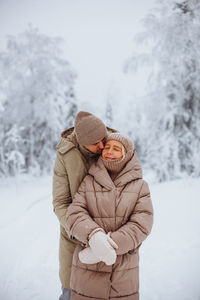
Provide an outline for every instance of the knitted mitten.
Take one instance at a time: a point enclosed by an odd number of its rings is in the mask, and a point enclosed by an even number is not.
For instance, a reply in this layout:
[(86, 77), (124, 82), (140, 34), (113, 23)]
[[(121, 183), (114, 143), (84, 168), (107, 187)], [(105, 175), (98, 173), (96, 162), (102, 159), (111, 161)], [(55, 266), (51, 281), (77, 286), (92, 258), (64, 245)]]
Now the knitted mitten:
[(96, 257), (97, 257), (106, 264), (109, 265), (111, 265), (115, 263), (117, 257), (115, 249), (119, 248), (118, 247), (116, 243), (107, 235), (103, 232), (102, 231), (98, 231), (93, 234), (89, 240), (89, 244)]

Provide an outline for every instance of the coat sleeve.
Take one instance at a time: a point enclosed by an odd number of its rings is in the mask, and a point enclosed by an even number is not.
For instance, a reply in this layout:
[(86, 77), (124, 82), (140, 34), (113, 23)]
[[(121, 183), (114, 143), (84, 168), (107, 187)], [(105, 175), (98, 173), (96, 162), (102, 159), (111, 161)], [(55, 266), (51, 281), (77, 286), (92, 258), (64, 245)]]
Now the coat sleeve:
[(138, 248), (145, 239), (150, 233), (152, 227), (153, 221), (153, 209), (148, 185), (144, 180), (134, 209), (127, 223), (122, 226), (116, 231), (111, 233), (111, 238), (115, 241), (118, 246), (117, 255), (121, 255), (126, 253), (131, 250)]
[(88, 245), (88, 238), (92, 231), (100, 227), (91, 217), (89, 213), (87, 208), (86, 193), (86, 181), (88, 176), (87, 175), (79, 187), (78, 191), (75, 195), (72, 203), (68, 208), (66, 215), (66, 226), (72, 237), (87, 245)]
[(69, 236), (69, 233), (66, 228), (66, 213), (69, 206), (72, 201), (71, 196), (69, 182), (67, 174), (62, 155), (61, 153), (57, 152), (57, 154), (54, 168), (53, 183), (53, 205), (54, 211), (58, 218), (61, 225), (62, 226), (64, 227), (68, 234)]

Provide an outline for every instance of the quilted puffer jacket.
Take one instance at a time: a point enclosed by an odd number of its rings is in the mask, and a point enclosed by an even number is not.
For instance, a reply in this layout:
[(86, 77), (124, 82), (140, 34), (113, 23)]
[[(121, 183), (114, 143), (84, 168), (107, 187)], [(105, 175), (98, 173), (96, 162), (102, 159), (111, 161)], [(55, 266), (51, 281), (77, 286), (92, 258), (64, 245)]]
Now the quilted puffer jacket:
[[(147, 184), (142, 178), (142, 172), (136, 151), (134, 153), (131, 159), (120, 172), (113, 182), (101, 159), (94, 163), (89, 170), (89, 175), (86, 176), (67, 211), (66, 225), (69, 230), (71, 235), (76, 238), (79, 242), (76, 247), (73, 258), (70, 286), (72, 291), (71, 300), (102, 299), (126, 299), (139, 300), (139, 247), (151, 231), (153, 220), (153, 211), (149, 188)], [(112, 266), (107, 266), (103, 261), (95, 264), (83, 264), (78, 257), (78, 253), (88, 245), (88, 237), (93, 230), (100, 227), (103, 228), (106, 233), (111, 232), (111, 237), (118, 245), (116, 262)]]

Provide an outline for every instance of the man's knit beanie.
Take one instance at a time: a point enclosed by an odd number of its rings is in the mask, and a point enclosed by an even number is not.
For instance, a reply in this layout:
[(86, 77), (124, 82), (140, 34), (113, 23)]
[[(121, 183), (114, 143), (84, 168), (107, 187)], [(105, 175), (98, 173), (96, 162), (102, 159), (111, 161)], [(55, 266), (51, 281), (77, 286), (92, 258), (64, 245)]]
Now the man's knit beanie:
[(114, 140), (118, 141), (122, 144), (125, 149), (125, 153), (123, 153), (123, 157), (121, 159), (113, 160), (106, 160), (101, 157), (105, 167), (111, 172), (115, 173), (119, 173), (125, 166), (128, 161), (132, 158), (134, 151), (134, 145), (131, 140), (120, 133), (118, 132), (114, 133), (112, 133), (106, 138), (106, 142), (110, 140)]
[(84, 146), (86, 145), (90, 145), (94, 144), (98, 142), (107, 136), (107, 132), (106, 127), (102, 121), (99, 118), (92, 114), (88, 112), (84, 111), (80, 111), (77, 115), (75, 119), (74, 132), (75, 130), (76, 137), (79, 144)]

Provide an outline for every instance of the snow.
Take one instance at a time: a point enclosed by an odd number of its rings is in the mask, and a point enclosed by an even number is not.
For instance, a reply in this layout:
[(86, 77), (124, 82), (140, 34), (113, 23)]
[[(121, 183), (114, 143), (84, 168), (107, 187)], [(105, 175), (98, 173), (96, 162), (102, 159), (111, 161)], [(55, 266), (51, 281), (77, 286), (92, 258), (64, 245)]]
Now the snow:
[(200, 273), (200, 242), (199, 238), (200, 234), (200, 221), (199, 217), (200, 205), (199, 197), (200, 185), (200, 179), (189, 179), (186, 181), (175, 181), (152, 185), (150, 186), (154, 209), (154, 225), (151, 234), (143, 244), (141, 248), (140, 275), (141, 299), (144, 300), (195, 300), (200, 299), (200, 287), (199, 283)]
[(1, 196), (0, 237), (1, 243), (1, 254), (0, 258), (1, 262), (0, 285), (0, 299), (15, 300), (20, 300), (39, 299), (43, 300), (47, 299), (51, 300), (59, 298), (60, 286), (58, 275), (58, 245), (59, 229), (58, 222), (53, 212), (52, 206), (51, 185), (51, 177), (36, 179), (25, 179), (11, 182), (4, 180), (0, 182)]
[[(60, 285), (58, 273), (58, 258), (59, 224), (53, 212), (51, 190), (52, 176), (40, 178), (24, 177), (13, 179), (1, 179), (0, 184), (1, 203), (0, 222), (0, 232), (1, 248), (0, 263), (1, 267), (0, 278), (0, 299), (13, 300), (27, 300), (31, 299), (40, 300), (54, 300), (59, 298), (60, 290)], [(152, 233), (143, 244), (140, 251), (140, 300), (200, 300), (200, 288), (199, 284), (200, 272), (200, 239), (200, 221), (199, 217), (200, 205), (198, 196), (200, 189), (200, 179), (188, 179), (150, 185), (155, 214)]]

